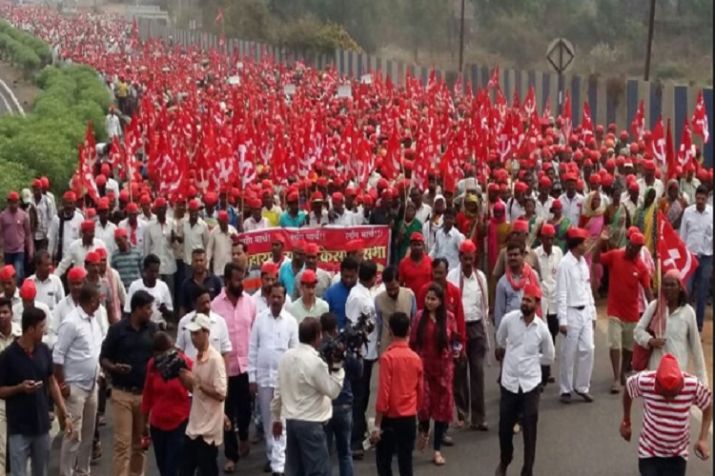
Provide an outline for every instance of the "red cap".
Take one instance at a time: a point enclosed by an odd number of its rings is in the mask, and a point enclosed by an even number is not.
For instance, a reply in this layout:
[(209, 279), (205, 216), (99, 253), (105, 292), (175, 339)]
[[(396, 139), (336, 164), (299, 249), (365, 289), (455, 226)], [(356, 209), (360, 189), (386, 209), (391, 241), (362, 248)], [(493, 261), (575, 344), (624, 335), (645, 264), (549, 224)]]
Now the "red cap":
[(15, 202), (19, 201), (19, 197), (20, 199), (18, 192), (14, 191), (12, 191), (7, 194), (7, 201)]
[(203, 196), (203, 200), (206, 205), (211, 206), (215, 205), (218, 201), (218, 197), (216, 193), (214, 192), (208, 192)]
[(119, 201), (122, 202), (128, 202), (130, 198), (130, 196), (128, 190), (124, 189), (125, 190), (121, 190), (119, 194)]
[(541, 230), (540, 232), (541, 236), (548, 237), (554, 237), (556, 233), (555, 228), (552, 224), (547, 223), (543, 225), (542, 224)]
[(82, 267), (72, 267), (67, 274), (67, 278), (69, 282), (79, 282), (85, 279), (87, 275), (87, 271)]
[(645, 160), (643, 166), (645, 171), (654, 171), (656, 170), (656, 166), (653, 160)]
[(92, 252), (87, 253), (85, 257), (85, 263), (93, 264), (96, 265), (100, 263), (100, 258), (99, 254), (95, 251), (90, 251)]
[(254, 209), (258, 209), (262, 208), (262, 203), (260, 199), (256, 197), (254, 197), (247, 201), (248, 207)]
[(317, 283), (317, 276), (315, 272), (311, 269), (306, 269), (302, 271), (301, 278), (300, 280), (301, 284), (313, 284)]
[(107, 181), (106, 175), (100, 174), (98, 176), (97, 174), (95, 181), (98, 186), (102, 186), (106, 185)]
[(412, 233), (410, 236), (410, 241), (413, 241), (424, 242), (424, 238), (421, 232), (412, 232)]
[(261, 274), (276, 275), (277, 275), (279, 271), (278, 267), (275, 263), (270, 261), (267, 261), (262, 264), (260, 271)]
[(462, 253), (473, 253), (477, 251), (477, 248), (475, 243), (470, 239), (466, 239), (460, 244), (459, 248), (459, 252)]
[(517, 181), (515, 184), (514, 188), (515, 192), (519, 193), (523, 193), (527, 191), (529, 186), (525, 183), (521, 181)]
[(20, 297), (24, 300), (28, 301), (32, 300), (36, 297), (37, 291), (36, 286), (34, 281), (29, 279), (25, 279), (21, 286), (19, 291)]
[(103, 197), (98, 200), (97, 205), (97, 210), (100, 211), (105, 211), (109, 210), (109, 200), (107, 197)]
[(218, 221), (223, 222), (225, 222), (224, 223), (229, 221), (229, 216), (227, 211), (225, 210), (220, 210), (217, 215), (217, 217)]
[(512, 232), (519, 232), (528, 233), (529, 229), (529, 225), (527, 221), (521, 219), (517, 219), (512, 225)]
[(110, 174), (111, 170), (111, 169), (108, 163), (103, 163), (100, 168), (101, 174), (105, 175), (106, 176)]
[(539, 185), (542, 187), (550, 187), (552, 186), (552, 182), (550, 178), (546, 176), (542, 176), (539, 180)]
[(354, 239), (356, 240), (351, 240), (346, 243), (345, 248), (346, 252), (355, 252), (365, 248), (365, 244), (363, 240), (361, 239)]
[(116, 238), (125, 237), (126, 239), (127, 235), (127, 230), (123, 228), (117, 228), (115, 231), (114, 236), (116, 240)]
[(85, 220), (81, 223), (80, 230), (83, 232), (89, 231), (93, 231), (95, 228), (95, 222), (92, 220)]
[(679, 392), (682, 388), (684, 384), (684, 378), (677, 359), (671, 353), (666, 353), (661, 359), (656, 371), (655, 380), (655, 392), (660, 394), (665, 393), (670, 394)]
[(139, 208), (137, 204), (133, 202), (131, 202), (126, 206), (126, 210), (128, 214), (138, 214), (139, 212)]
[(50, 184), (50, 182), (48, 178), (44, 176), (39, 178), (41, 179), (40, 180), (43, 188), (49, 188)]
[(323, 195), (321, 192), (317, 191), (311, 195), (311, 202), (322, 202), (324, 199)]
[(633, 181), (628, 186), (629, 191), (634, 192), (638, 192), (639, 190), (639, 185), (637, 182)]
[(198, 211), (201, 207), (199, 200), (194, 198), (189, 201), (188, 208), (191, 211)]
[(551, 209), (554, 210), (561, 210), (563, 209), (563, 205), (561, 201), (559, 199), (555, 199), (552, 204)]
[(85, 218), (88, 219), (92, 219), (97, 216), (97, 212), (95, 208), (86, 208), (85, 211)]
[(578, 179), (576, 175), (572, 173), (566, 173), (564, 176), (564, 181), (577, 181)]
[(154, 209), (158, 209), (163, 208), (167, 206), (167, 202), (165, 198), (161, 197), (158, 197), (154, 202), (154, 206), (153, 204)]
[(16, 274), (16, 271), (13, 265), (9, 264), (8, 265), (4, 265), (0, 270), (0, 281), (8, 281), (15, 278)]
[(140, 205), (144, 206), (145, 205), (151, 205), (151, 199), (150, 195), (146, 194), (143, 194), (140, 198)]
[(567, 233), (567, 237), (570, 239), (587, 239), (588, 237), (588, 231), (582, 228), (576, 227), (572, 227), (568, 229)]
[(345, 196), (351, 196), (355, 197), (357, 194), (356, 190), (352, 187), (347, 187), (345, 190)]
[(314, 243), (307, 243), (304, 248), (304, 252), (311, 255), (320, 253), (320, 248), (318, 244)]
[(524, 288), (523, 295), (525, 296), (529, 296), (534, 298), (538, 301), (540, 301), (542, 297), (542, 292), (541, 288), (537, 285), (532, 283), (528, 283)]
[(589, 182), (592, 186), (596, 186), (601, 184), (601, 178), (599, 174), (595, 174), (594, 172), (589, 178)]
[(297, 191), (293, 191), (287, 194), (286, 201), (289, 203), (294, 202), (298, 202), (299, 200), (299, 194)]
[(78, 199), (77, 198), (76, 194), (72, 191), (66, 191), (63, 196), (63, 200), (69, 202), (74, 202)]
[(107, 258), (108, 256), (107, 250), (104, 248), (100, 247), (95, 250), (101, 261)]
[(629, 239), (630, 243), (637, 246), (641, 246), (645, 245), (645, 238), (643, 234), (639, 232), (634, 232), (629, 235)]
[(334, 204), (335, 203), (343, 203), (344, 201), (344, 197), (342, 193), (338, 192), (334, 192), (331, 197)]

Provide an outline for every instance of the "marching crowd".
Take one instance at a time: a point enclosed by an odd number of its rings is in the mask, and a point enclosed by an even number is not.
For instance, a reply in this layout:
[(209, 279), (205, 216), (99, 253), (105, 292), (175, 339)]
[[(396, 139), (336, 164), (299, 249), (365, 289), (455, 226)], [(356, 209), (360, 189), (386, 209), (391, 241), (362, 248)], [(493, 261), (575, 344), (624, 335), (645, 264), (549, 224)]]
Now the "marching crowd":
[[(117, 140), (98, 146), (88, 174), (56, 198), (48, 177), (37, 177), (24, 191), (9, 191), (0, 218), (0, 240), (5, 264), (0, 270), (0, 396), (5, 402), (0, 412), (0, 474), (25, 475), (29, 459), (34, 475), (48, 474), (51, 422), (57, 419), (62, 430), (59, 469), (62, 476), (91, 474), (92, 461), (104, 457), (98, 430), (111, 410), (113, 426), (112, 468), (116, 475), (144, 475), (149, 447), (162, 475), (218, 475), (218, 450), (223, 447), (226, 473), (234, 473), (251, 450), (251, 439), (264, 440), (266, 474), (331, 475), (330, 453), (336, 452), (340, 476), (349, 476), (369, 445), (375, 447), (377, 474), (390, 475), (395, 453), (401, 476), (412, 475), (413, 450), (431, 447), (433, 464), (446, 465), (444, 446), (454, 445), (452, 428), (488, 431), (487, 412), (499, 411), (497, 476), (505, 474), (513, 458), (513, 434), (521, 432), (525, 441), (523, 475), (533, 475), (539, 404), (544, 388), (554, 384), (563, 405), (599, 398), (591, 388), (598, 300), (605, 296), (612, 378), (611, 393), (624, 393), (623, 437), (629, 439), (631, 399), (644, 398), (646, 415), (638, 452), (641, 475), (684, 474), (690, 441), (689, 410), (693, 404), (705, 412), (695, 454), (707, 459), (711, 396), (700, 336), (711, 288), (713, 237), (713, 177), (697, 150), (672, 171), (656, 159), (647, 140), (611, 125), (568, 130), (565, 117), (530, 117), (517, 106), (510, 110), (529, 124), (538, 145), (530, 152), (465, 159), (457, 172), (450, 163), (421, 170), (417, 119), (411, 132), (409, 111), (431, 118), (428, 106), (410, 105), (399, 143), (379, 134), (382, 105), (376, 95), (366, 120), (348, 124), (375, 140), (367, 153), (381, 158), (360, 177), (329, 161), (303, 165), (280, 180), (270, 166), (257, 166), (234, 177), (234, 184), (203, 181), (197, 163), (191, 179), (180, 187), (159, 184), (152, 172), (152, 138), (117, 162)], [(114, 36), (81, 53), (101, 68), (118, 103), (107, 116), (107, 134), (124, 140), (136, 119), (167, 121), (143, 115), (151, 103), (156, 110), (177, 104), (170, 87), (140, 68), (134, 83), (119, 75), (112, 61), (137, 45), (128, 28), (86, 19), (84, 36), (68, 38), (59, 50), (78, 62), (79, 48), (105, 24)], [(347, 242), (338, 273), (321, 268), (321, 243), (273, 239), (270, 258), (254, 271), (242, 233), (277, 227), (354, 227), (379, 224), (392, 230), (388, 264), (383, 267), (365, 258), (364, 242)], [(366, 319), (374, 324), (362, 346), (342, 348), (338, 359), (325, 358), (323, 348)], [(68, 26), (62, 19), (11, 10), (15, 22), (54, 38)], [(494, 356), (500, 363), (499, 410), (485, 408), (485, 362)], [(665, 227), (674, 231), (689, 266), (661, 253)], [(323, 119), (334, 132), (345, 132), (341, 110), (328, 105)], [(191, 54), (166, 47), (156, 57), (187, 59)], [(243, 287), (252, 272), (260, 277), (260, 287), (251, 293)], [(453, 121), (465, 112), (459, 105), (448, 114)], [(305, 67), (300, 72), (309, 80), (317, 73)], [(429, 97), (444, 106), (442, 93)], [(105, 46), (107, 56), (91, 56)], [(283, 170), (292, 170), (282, 153)], [(559, 373), (550, 373), (556, 358)]]

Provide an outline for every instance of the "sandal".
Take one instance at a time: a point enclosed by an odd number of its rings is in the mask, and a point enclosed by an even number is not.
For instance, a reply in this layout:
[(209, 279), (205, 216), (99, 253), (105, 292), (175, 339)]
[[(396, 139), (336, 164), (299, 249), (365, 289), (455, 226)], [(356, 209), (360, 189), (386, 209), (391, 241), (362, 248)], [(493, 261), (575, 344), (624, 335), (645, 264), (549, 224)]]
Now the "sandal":
[(421, 452), (424, 451), (428, 443), (429, 439), (429, 432), (420, 432), (418, 437), (417, 446), (417, 450)]
[(442, 456), (440, 452), (435, 452), (433, 459), (433, 463), (437, 466), (441, 466), (445, 465), (446, 461), (444, 457)]
[(236, 463), (230, 460), (228, 460), (225, 464), (223, 468), (224, 473), (229, 474), (234, 473), (236, 469)]
[(610, 393), (612, 394), (616, 394), (620, 393), (620, 386), (619, 384), (614, 382), (611, 386), (610, 389)]

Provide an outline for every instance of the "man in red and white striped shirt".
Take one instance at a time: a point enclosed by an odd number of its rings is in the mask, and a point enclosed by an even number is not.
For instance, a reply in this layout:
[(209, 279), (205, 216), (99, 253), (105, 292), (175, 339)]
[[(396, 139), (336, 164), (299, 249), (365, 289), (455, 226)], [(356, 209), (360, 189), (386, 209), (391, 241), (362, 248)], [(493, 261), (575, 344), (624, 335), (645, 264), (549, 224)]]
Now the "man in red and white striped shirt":
[(641, 372), (629, 378), (623, 400), (623, 418), (620, 429), (621, 435), (627, 442), (631, 439), (631, 427), (630, 418), (632, 399), (640, 397), (644, 400), (643, 426), (639, 440), (639, 468), (641, 476), (685, 476), (690, 436), (690, 408), (694, 405), (703, 411), (699, 436), (694, 450), (698, 457), (704, 460), (708, 458), (710, 452), (707, 438), (712, 416), (712, 392), (694, 376), (681, 372), (678, 362), (672, 354), (664, 354), (657, 370)]

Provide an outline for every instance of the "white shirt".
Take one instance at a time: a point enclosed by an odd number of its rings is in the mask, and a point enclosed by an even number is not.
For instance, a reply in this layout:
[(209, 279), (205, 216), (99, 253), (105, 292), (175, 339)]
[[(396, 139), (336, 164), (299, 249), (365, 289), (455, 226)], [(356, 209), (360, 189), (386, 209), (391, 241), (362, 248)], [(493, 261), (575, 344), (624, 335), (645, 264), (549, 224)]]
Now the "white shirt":
[(256, 383), (260, 387), (266, 387), (275, 388), (277, 384), (279, 362), (284, 353), (298, 344), (298, 324), (294, 317), (283, 309), (276, 319), (269, 308), (258, 314), (251, 330), (249, 349), (249, 357), (248, 370), (250, 383)]
[(569, 250), (562, 259), (557, 270), (556, 289), (557, 314), (560, 326), (567, 326), (567, 314), (568, 308), (572, 308), (586, 306), (586, 312), (590, 315), (592, 320), (596, 320), (597, 315), (590, 281), (590, 274), (587, 262), (582, 256), (578, 261)]
[(83, 243), (82, 238), (79, 238), (72, 243), (66, 251), (62, 259), (53, 273), (58, 276), (62, 276), (72, 265), (80, 267), (84, 267), (85, 258), (88, 253), (94, 251), (99, 248), (104, 248), (106, 251), (106, 245), (100, 238), (94, 238), (92, 244), (86, 248)]
[(552, 246), (551, 254), (546, 254), (542, 245), (535, 249), (534, 252), (538, 259), (541, 272), (541, 288), (543, 292), (543, 296), (541, 302), (543, 316), (550, 314), (556, 314), (557, 307), (556, 294), (556, 280), (558, 268), (563, 256), (562, 250), (557, 246)]
[(95, 225), (95, 238), (102, 240), (105, 245), (108, 256), (112, 257), (111, 256), (117, 248), (115, 238), (115, 233), (117, 226), (113, 223), (111, 221), (107, 221), (107, 223), (104, 227), (98, 219)]
[(107, 192), (111, 191), (114, 192), (115, 197), (118, 197), (120, 192), (119, 186), (118, 182), (114, 179), (108, 176), (107, 181), (105, 187)]
[(430, 215), (432, 211), (432, 207), (427, 204), (423, 202), (420, 207), (416, 210), (415, 217), (417, 219), (424, 224)]
[(139, 218), (137, 218), (137, 225), (134, 230), (136, 241), (136, 243), (131, 239), (132, 235), (132, 228), (127, 217), (119, 222), (118, 227), (126, 230), (128, 240), (132, 247), (137, 247), (141, 254), (144, 248), (144, 235), (145, 223)]
[(208, 226), (204, 220), (199, 217), (196, 222), (192, 227), (188, 218), (184, 221), (183, 228), (184, 250), (184, 261), (187, 265), (191, 263), (191, 254), (194, 249), (206, 249), (208, 242), (209, 234)]
[(167, 217), (163, 224), (156, 220), (153, 221), (146, 226), (143, 233), (144, 238), (143, 243), (143, 250), (144, 256), (151, 254), (156, 255), (160, 260), (160, 275), (169, 275), (173, 274), (177, 271), (176, 260), (172, 249), (171, 236), (173, 229), (173, 221)]
[[(24, 302), (20, 301), (12, 306), (12, 321), (17, 324), (21, 326), (22, 322), (22, 315), (25, 309)], [(42, 302), (34, 300), (34, 307), (44, 312), (46, 319), (51, 317), (51, 312), (48, 306)]]
[(114, 137), (120, 137), (122, 132), (121, 125), (118, 117), (114, 114), (107, 114), (105, 121), (105, 127), (107, 135), (110, 141)]
[(682, 218), (679, 232), (683, 240), (691, 252), (698, 255), (713, 256), (713, 207), (707, 203), (702, 213), (698, 211), (695, 204), (687, 207), (684, 212)]
[(64, 320), (77, 306), (70, 294), (69, 294), (59, 302), (53, 310), (47, 326), (48, 328), (48, 334), (50, 343), (47, 344), (51, 349), (56, 341), (58, 330), (60, 325)]
[(340, 216), (335, 212), (336, 216), (333, 220), (331, 224), (335, 226), (341, 226), (345, 227), (352, 226), (356, 226), (362, 224), (362, 217), (355, 212), (353, 212), (345, 208), (343, 212)]
[[(345, 307), (345, 315), (352, 325), (356, 324), (362, 314), (368, 315), (372, 322), (376, 323), (376, 314), (374, 297), (370, 290), (359, 282), (350, 290)], [(378, 358), (377, 349), (378, 326), (376, 324), (373, 331), (368, 336), (367, 350), (364, 355), (365, 360), (375, 360)]]
[[(227, 325), (223, 317), (211, 311), (208, 315), (211, 322), (211, 328), (209, 332), (210, 345), (223, 355), (228, 353), (233, 349), (229, 338)], [(197, 311), (192, 311), (182, 317), (178, 324), (176, 341), (175, 346), (186, 354), (190, 358), (195, 362), (198, 352), (191, 339), (190, 331), (186, 330), (186, 326), (195, 316)]]
[(506, 211), (508, 222), (512, 223), (525, 214), (525, 208), (513, 197), (507, 201), (506, 207)]
[(264, 216), (258, 221), (255, 220), (253, 216), (251, 216), (243, 221), (243, 231), (246, 232), (257, 230), (265, 229), (270, 227), (268, 220)]
[(581, 194), (575, 192), (573, 199), (569, 199), (566, 193), (564, 193), (558, 198), (563, 206), (563, 210), (562, 211), (563, 215), (569, 219), (570, 223), (574, 224), (578, 224), (581, 213), (582, 205), (584, 198)]
[(625, 207), (629, 214), (632, 221), (636, 211), (638, 207), (642, 206), (643, 202), (643, 198), (639, 196), (636, 204), (632, 201), (628, 192), (623, 192), (621, 196), (621, 202)]
[(150, 320), (156, 323), (166, 323), (158, 308), (164, 303), (169, 311), (173, 311), (173, 303), (171, 293), (167, 285), (164, 281), (157, 279), (154, 287), (150, 288), (145, 285), (141, 277), (131, 283), (127, 292), (127, 296), (124, 307), (124, 313), (131, 313), (131, 301), (133, 294), (139, 290), (144, 290), (154, 297), (153, 306), (153, 312)]
[(645, 181), (645, 177), (642, 177), (636, 180), (639, 186), (639, 197), (643, 199), (645, 198), (645, 194), (648, 188), (654, 188), (656, 192), (656, 199), (657, 199), (663, 196), (664, 188), (664, 183), (659, 179), (655, 177), (653, 185), (647, 185)]
[(463, 276), (461, 265), (449, 270), (447, 277), (447, 281), (460, 289), (462, 302), (464, 311), (465, 322), (477, 322), (483, 319), (488, 314), (488, 286), (485, 274), (474, 267), (470, 277)]
[(324, 423), (332, 417), (332, 399), (337, 398), (341, 391), (345, 375), (342, 368), (335, 372), (330, 372), (326, 363), (312, 346), (300, 342), (296, 347), (287, 351), (283, 356), (279, 365), (277, 383), (271, 405), (272, 421), (295, 420)]
[(552, 218), (551, 208), (554, 201), (553, 197), (549, 195), (547, 198), (546, 202), (542, 203), (538, 197), (535, 200), (535, 212), (538, 220), (545, 222)]
[[(256, 315), (261, 313), (270, 307), (270, 305), (267, 299), (263, 297), (261, 293), (261, 289), (260, 288), (252, 294), (256, 305)], [(292, 300), (290, 296), (286, 295), (284, 305), (284, 310), (290, 303), (291, 305)]]
[(94, 316), (90, 316), (78, 307), (68, 314), (59, 326), (57, 340), (53, 350), (53, 363), (63, 366), (66, 383), (75, 385), (85, 391), (90, 391), (94, 386), (99, 373), (99, 358), (102, 340), (102, 332), (98, 319)]
[[(69, 220), (65, 220), (63, 229), (62, 244), (63, 254), (66, 254), (70, 246), (80, 235), (80, 230), (81, 224), (84, 219), (83, 215), (75, 209), (73, 217)], [(55, 256), (58, 251), (58, 244), (60, 239), (59, 234), (59, 228), (60, 222), (59, 215), (54, 215), (52, 221), (48, 235), (48, 250), (53, 257)]]
[(423, 227), (422, 232), (425, 242), (425, 249), (428, 250), (432, 249), (435, 241), (435, 235), (438, 230), (442, 228), (443, 224), (443, 216), (440, 216), (435, 224), (430, 218), (425, 222), (423, 222)]
[(39, 202), (36, 201), (33, 194), (32, 202), (35, 206), (37, 214), (38, 223), (33, 237), (38, 240), (46, 239), (48, 236), (49, 229), (56, 212), (49, 198), (45, 195), (41, 195)]
[(546, 323), (536, 315), (528, 326), (523, 318), (521, 310), (515, 310), (504, 315), (502, 319), (496, 334), (496, 342), (498, 347), (505, 349), (505, 355), (502, 363), (501, 386), (513, 393), (518, 393), (520, 389), (525, 393), (531, 391), (540, 384), (542, 379), (541, 366), (551, 364), (554, 359), (555, 351), (551, 336)]
[(459, 266), (459, 245), (465, 240), (465, 236), (454, 226), (446, 233), (443, 228), (439, 229), (435, 234), (434, 244), (429, 254), (431, 258), (444, 258), (448, 261), (449, 270)]
[(220, 225), (215, 227), (210, 231), (207, 248), (207, 259), (210, 263), (213, 259), (213, 274), (217, 276), (224, 276), (224, 268), (226, 264), (232, 261), (232, 236), (237, 235), (237, 231), (232, 225), (228, 225), (227, 233), (221, 231)]
[(60, 277), (50, 273), (45, 281), (41, 281), (35, 273), (27, 279), (34, 281), (37, 292), (35, 299), (39, 302), (46, 304), (51, 312), (61, 302), (65, 295), (63, 286)]

